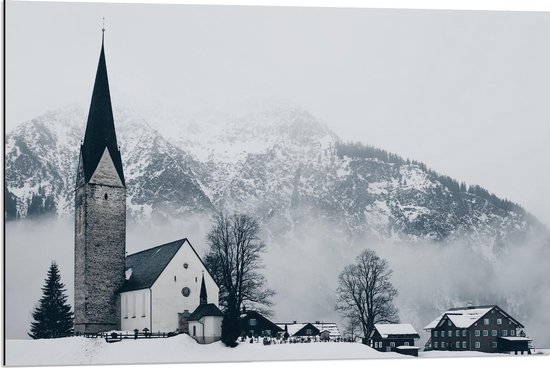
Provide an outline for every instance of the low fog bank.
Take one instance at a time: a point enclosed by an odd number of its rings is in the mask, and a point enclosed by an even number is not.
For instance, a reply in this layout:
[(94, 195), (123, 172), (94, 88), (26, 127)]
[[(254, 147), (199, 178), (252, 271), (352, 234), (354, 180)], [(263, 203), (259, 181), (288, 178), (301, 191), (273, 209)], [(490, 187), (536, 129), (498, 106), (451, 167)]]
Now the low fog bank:
[[(525, 330), (537, 347), (550, 347), (550, 317), (547, 313), (550, 308), (550, 247), (548, 240), (534, 236), (527, 241), (508, 248), (489, 258), (465, 244), (458, 242), (447, 244), (417, 243), (413, 245), (389, 242), (376, 242), (369, 240), (347, 240), (337, 227), (326, 223), (314, 225), (294, 225), (292, 231), (284, 233), (265, 232), (264, 237), (268, 245), (264, 258), (265, 272), (270, 287), (276, 290), (273, 320), (277, 322), (300, 321), (336, 321), (344, 333), (345, 323), (334, 309), (337, 278), (344, 266), (353, 262), (356, 256), (365, 248), (372, 248), (381, 256), (387, 259), (394, 272), (392, 280), (399, 293), (396, 303), (402, 322), (412, 323), (422, 337), (420, 344), (426, 342), (427, 334), (421, 329), (447, 308), (466, 305), (468, 301), (477, 304), (498, 304), (526, 326)], [(59, 264), (62, 280), (66, 284), (71, 305), (73, 296), (73, 220), (46, 219), (11, 222), (6, 223), (6, 337), (10, 339), (27, 338), (32, 309), (40, 297), (42, 284), (51, 261), (55, 260)], [(185, 219), (159, 222), (151, 225), (129, 224), (127, 232), (127, 252), (131, 253), (182, 238), (187, 237), (202, 257), (206, 249), (206, 235), (211, 225), (209, 216), (192, 216)]]

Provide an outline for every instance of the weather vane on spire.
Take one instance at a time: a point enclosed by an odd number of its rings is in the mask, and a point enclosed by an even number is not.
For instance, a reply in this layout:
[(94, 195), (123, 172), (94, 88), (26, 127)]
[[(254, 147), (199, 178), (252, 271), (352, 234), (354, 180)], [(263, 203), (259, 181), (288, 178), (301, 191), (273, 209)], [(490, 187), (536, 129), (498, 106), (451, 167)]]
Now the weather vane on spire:
[(102, 17), (102, 31), (104, 34), (105, 30), (105, 17)]

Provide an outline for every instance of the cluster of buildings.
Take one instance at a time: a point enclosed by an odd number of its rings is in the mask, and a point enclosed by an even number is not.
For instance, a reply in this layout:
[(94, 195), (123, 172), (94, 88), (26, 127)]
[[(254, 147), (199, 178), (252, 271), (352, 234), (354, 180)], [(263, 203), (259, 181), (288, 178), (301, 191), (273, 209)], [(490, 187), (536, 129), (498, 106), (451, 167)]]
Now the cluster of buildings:
[[(523, 325), (497, 305), (477, 306), (470, 306), (450, 309), (423, 328), (431, 334), (423, 350), (456, 351), (475, 351), (489, 353), (530, 353), (529, 344), (531, 340), (523, 332)], [(414, 342), (420, 336), (410, 324), (376, 324), (374, 330), (365, 342), (378, 351), (393, 351), (416, 356), (420, 347), (414, 347)]]
[[(75, 312), (74, 329), (77, 334), (91, 334), (113, 330), (131, 331), (138, 330), (187, 333), (200, 343), (210, 343), (220, 339), (223, 314), (219, 308), (219, 287), (188, 239), (181, 239), (132, 254), (126, 255), (126, 185), (120, 152), (117, 142), (112, 110), (103, 43), (103, 40), (84, 139), (81, 144), (75, 193), (75, 251), (74, 304)], [(520, 331), (524, 326), (496, 305), (449, 309), (424, 328), (431, 334), (425, 350), (449, 350), (491, 352), (529, 352), (529, 340)], [(340, 340), (341, 334), (335, 323), (311, 322), (301, 323), (295, 322), (275, 323), (256, 311), (243, 311), (240, 317), (241, 336), (284, 336), (288, 338), (313, 338), (323, 341)], [(372, 333), (364, 339), (364, 343), (379, 351), (396, 351), (404, 354), (417, 355), (419, 348), (414, 345), (420, 334), (409, 324), (376, 324)]]

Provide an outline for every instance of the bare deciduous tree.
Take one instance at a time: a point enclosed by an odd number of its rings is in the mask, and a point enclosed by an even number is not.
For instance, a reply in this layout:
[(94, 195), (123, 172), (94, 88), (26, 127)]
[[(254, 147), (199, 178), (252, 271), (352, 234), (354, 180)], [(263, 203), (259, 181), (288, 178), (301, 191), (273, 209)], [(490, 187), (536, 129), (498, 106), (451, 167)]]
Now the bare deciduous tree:
[(247, 215), (239, 214), (228, 215), (220, 213), (216, 218), (215, 223), (207, 237), (209, 249), (205, 258), (205, 262), (220, 289), (220, 303), (227, 312), (238, 314), (243, 306), (249, 308), (254, 307), (261, 310), (272, 305), (271, 297), (276, 293), (266, 286), (268, 280), (258, 271), (263, 268), (261, 255), (265, 250), (266, 245), (259, 237), (260, 225), (255, 219)]
[(368, 337), (373, 330), (375, 323), (398, 323), (398, 314), (392, 300), (397, 296), (397, 291), (393, 286), (390, 280), (392, 272), (386, 260), (380, 257), (372, 250), (366, 249), (358, 256), (355, 263), (345, 267), (338, 277), (337, 299), (336, 310), (341, 312), (352, 321), (359, 321), (365, 337)]

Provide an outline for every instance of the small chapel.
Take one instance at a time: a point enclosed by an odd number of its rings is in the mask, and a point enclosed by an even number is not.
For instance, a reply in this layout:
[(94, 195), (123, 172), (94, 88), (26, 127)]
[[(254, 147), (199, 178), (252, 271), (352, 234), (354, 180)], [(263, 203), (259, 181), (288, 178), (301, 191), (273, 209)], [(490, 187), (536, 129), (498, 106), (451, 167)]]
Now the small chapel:
[(74, 327), (75, 333), (88, 334), (114, 330), (119, 331), (147, 330), (153, 332), (169, 332), (188, 333), (200, 343), (210, 343), (220, 339), (223, 314), (219, 309), (218, 286), (188, 239), (184, 238), (150, 248), (130, 255), (126, 255), (126, 186), (120, 149), (118, 145), (111, 102), (104, 48), (104, 32), (103, 28), (101, 49), (84, 137), (81, 144), (75, 190), (75, 228)]

